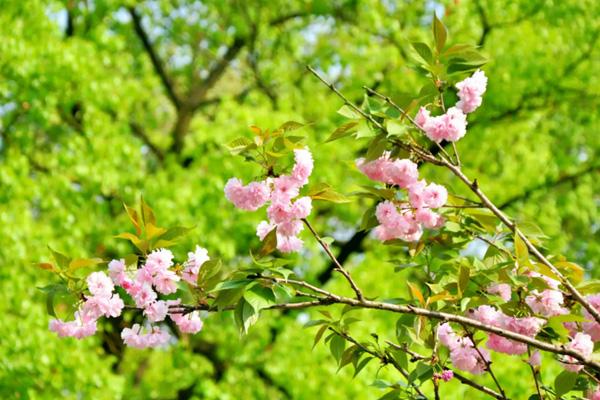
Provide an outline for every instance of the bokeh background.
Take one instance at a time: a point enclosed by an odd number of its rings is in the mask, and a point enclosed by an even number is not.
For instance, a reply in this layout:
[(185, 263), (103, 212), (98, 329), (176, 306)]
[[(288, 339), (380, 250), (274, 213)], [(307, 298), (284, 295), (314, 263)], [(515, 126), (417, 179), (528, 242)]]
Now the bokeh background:
[[(352, 163), (366, 143), (350, 140), (324, 144), (325, 139), (342, 120), (336, 112), (341, 102), (304, 70), (307, 63), (316, 67), (351, 98), (362, 101), (362, 85), (373, 86), (393, 97), (416, 92), (425, 79), (413, 68), (416, 55), (409, 42), (430, 40), (430, 23), (435, 12), (450, 29), (450, 43), (476, 43), (490, 60), (484, 68), (490, 80), (483, 107), (469, 117), (469, 134), (458, 144), (466, 169), (504, 210), (521, 221), (535, 221), (547, 234), (546, 246), (585, 267), (590, 276), (599, 275), (600, 127), (600, 2), (593, 0), (499, 0), (406, 1), (377, 0), (299, 1), (263, 0), (154, 0), (144, 1), (100, 0), (1, 0), (0, 13), (0, 397), (4, 399), (252, 399), (377, 398), (384, 393), (371, 385), (378, 369), (374, 363), (353, 380), (350, 370), (337, 373), (335, 364), (322, 345), (311, 351), (314, 332), (301, 326), (310, 316), (303, 313), (266, 313), (246, 337), (240, 338), (230, 315), (209, 317), (201, 334), (181, 338), (169, 348), (147, 351), (125, 349), (119, 342), (116, 320), (104, 322), (101, 334), (85, 340), (60, 340), (46, 329), (49, 319), (40, 287), (50, 283), (51, 276), (34, 265), (51, 257), (47, 245), (76, 257), (98, 256), (108, 259), (124, 250), (112, 236), (129, 228), (121, 203), (135, 203), (142, 193), (164, 225), (196, 225), (194, 231), (174, 252), (181, 258), (192, 245), (200, 244), (231, 267), (248, 262), (248, 251), (259, 246), (253, 230), (263, 213), (241, 213), (226, 202), (221, 189), (232, 175), (250, 179), (259, 172), (228, 153), (223, 144), (239, 136), (250, 136), (249, 125), (275, 128), (288, 119), (313, 123), (303, 131), (317, 161), (312, 182), (328, 182), (346, 194), (365, 182)], [(318, 204), (312, 218), (319, 231), (336, 239), (334, 246), (367, 293), (392, 297), (407, 290), (389, 261), (395, 254), (358, 231), (362, 212), (371, 205), (365, 200), (339, 205)], [(327, 260), (307, 236), (308, 248), (295, 258), (296, 272), (306, 279), (343, 292), (346, 286), (330, 273)], [(512, 398), (520, 398), (530, 383), (521, 378), (528, 369), (520, 362), (500, 363), (496, 368)], [(375, 313), (356, 326), (360, 334), (394, 335), (394, 321)], [(458, 183), (443, 172), (425, 166), (422, 173), (459, 191)], [(463, 388), (448, 383), (443, 389), (444, 399), (464, 398)]]

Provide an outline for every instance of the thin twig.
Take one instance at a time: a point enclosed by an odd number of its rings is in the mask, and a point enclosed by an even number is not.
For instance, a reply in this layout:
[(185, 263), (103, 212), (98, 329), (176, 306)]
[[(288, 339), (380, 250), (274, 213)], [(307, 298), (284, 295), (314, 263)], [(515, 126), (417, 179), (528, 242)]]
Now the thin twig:
[(486, 371), (490, 374), (503, 399), (507, 399), (504, 391), (495, 375), (492, 370), (491, 365), (491, 361), (485, 357), (475, 342), (473, 335), (467, 328), (467, 327), (463, 325), (463, 329), (464, 329), (474, 348), (478, 354), (480, 358), (484, 363), (486, 367)]
[(350, 285), (354, 291), (358, 300), (363, 300), (363, 295), (360, 289), (354, 281), (351, 276), (349, 272), (340, 264), (335, 256), (331, 251), (328, 244), (323, 241), (318, 234), (307, 220), (303, 218), (303, 221), (308, 228), (324, 250), (329, 257), (335, 265), (335, 269), (343, 275)]

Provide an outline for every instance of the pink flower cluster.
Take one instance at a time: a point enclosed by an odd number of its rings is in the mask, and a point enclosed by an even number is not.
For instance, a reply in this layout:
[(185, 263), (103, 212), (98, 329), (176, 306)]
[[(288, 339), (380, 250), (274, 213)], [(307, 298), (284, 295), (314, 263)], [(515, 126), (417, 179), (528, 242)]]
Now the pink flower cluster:
[(458, 91), (459, 100), (454, 107), (449, 108), (443, 115), (435, 116), (431, 116), (430, 111), (422, 106), (415, 117), (415, 122), (425, 133), (428, 138), (433, 141), (438, 143), (444, 140), (450, 142), (455, 142), (462, 138), (466, 133), (466, 125), (467, 127), (466, 115), (480, 106), (482, 102), (482, 96), (486, 90), (487, 82), (487, 78), (483, 72), (478, 70), (471, 76), (456, 84)]
[(458, 369), (475, 374), (483, 374), (486, 370), (486, 364), (489, 360), (489, 353), (484, 349), (476, 349), (470, 338), (458, 336), (447, 322), (438, 327), (437, 336), (442, 344), (449, 349), (452, 363)]
[[(584, 333), (578, 332), (565, 347), (569, 350), (573, 350), (578, 352), (587, 358), (591, 356), (594, 348), (594, 344), (590, 336)], [(579, 362), (574, 358), (570, 356), (566, 356), (563, 365), (566, 370), (573, 372), (578, 372), (583, 369), (583, 365), (579, 364)]]
[(122, 330), (121, 336), (125, 344), (137, 348), (155, 347), (167, 344), (171, 336), (165, 328), (151, 324), (164, 321), (168, 315), (176, 324), (182, 333), (198, 333), (202, 328), (202, 322), (197, 311), (182, 315), (180, 310), (170, 311), (170, 307), (174, 307), (180, 304), (180, 300), (159, 300), (160, 293), (166, 295), (175, 293), (178, 288), (178, 283), (182, 278), (192, 286), (196, 286), (200, 268), (209, 258), (206, 250), (197, 246), (194, 252), (189, 253), (180, 277), (176, 272), (170, 269), (173, 265), (173, 255), (169, 250), (159, 249), (150, 253), (142, 267), (133, 271), (128, 271), (124, 260), (113, 260), (108, 264), (109, 276), (102, 272), (92, 272), (87, 279), (89, 294), (85, 296), (85, 301), (76, 313), (74, 321), (65, 322), (55, 319), (50, 322), (50, 329), (62, 337), (71, 336), (79, 339), (96, 333), (96, 322), (101, 316), (116, 317), (120, 315), (124, 307), (124, 301), (113, 291), (116, 285), (121, 287), (131, 296), (137, 308), (142, 310), (148, 323), (144, 330), (138, 323)]
[(492, 284), (488, 286), (486, 290), (488, 293), (497, 295), (505, 301), (510, 301), (511, 297), (512, 290), (510, 285), (505, 283), (495, 283), (497, 284)]
[(534, 290), (530, 291), (530, 293), (525, 299), (526, 304), (529, 306), (534, 313), (547, 317), (551, 317), (570, 313), (564, 306), (563, 308), (564, 298), (562, 293), (559, 289), (558, 291), (560, 282), (558, 281), (533, 271), (527, 273), (527, 276), (539, 278), (545, 281), (549, 288), (542, 291)]
[(464, 114), (470, 113), (477, 109), (482, 104), (482, 96), (485, 92), (487, 87), (487, 78), (482, 70), (477, 70), (472, 76), (465, 79), (455, 85), (458, 90), (458, 96), (460, 100), (456, 103), (456, 107), (460, 109)]
[[(546, 322), (545, 320), (535, 317), (528, 317), (518, 318), (506, 315), (502, 312), (490, 306), (482, 305), (475, 309), (470, 311), (470, 317), (483, 323), (500, 328), (504, 330), (521, 334), (533, 338), (538, 334)], [(492, 350), (498, 352), (513, 355), (518, 355), (527, 352), (527, 345), (522, 343), (507, 339), (496, 334), (490, 333), (487, 343), (487, 347)]]
[(447, 191), (443, 186), (433, 183), (427, 184), (425, 180), (419, 180), (417, 165), (408, 159), (391, 160), (388, 152), (379, 158), (368, 162), (363, 159), (358, 159), (356, 163), (358, 167), (365, 175), (374, 180), (388, 184), (397, 185), (408, 192), (408, 202), (401, 202), (397, 204), (392, 201), (385, 201), (379, 204), (376, 209), (376, 218), (380, 224), (375, 230), (375, 234), (380, 240), (385, 241), (395, 239), (400, 239), (406, 241), (418, 241), (423, 233), (423, 227), (433, 229), (441, 227), (444, 222), (443, 217), (431, 210), (441, 207), (446, 203), (448, 195)]
[(97, 321), (101, 316), (112, 317), (118, 317), (121, 313), (124, 306), (124, 303), (117, 293), (113, 294), (114, 286), (110, 278), (102, 272), (94, 272), (88, 276), (87, 281), (88, 289), (91, 295), (84, 297), (86, 299), (75, 314), (75, 320), (65, 322), (58, 319), (54, 319), (50, 321), (49, 326), (50, 330), (55, 332), (61, 337), (73, 337), (80, 339), (95, 334), (97, 327)]
[(270, 200), (270, 204), (267, 210), (268, 221), (261, 221), (257, 227), (257, 235), (261, 241), (274, 229), (276, 229), (277, 241), (277, 249), (284, 253), (299, 251), (302, 247), (303, 241), (297, 236), (303, 229), (302, 219), (307, 218), (312, 209), (312, 201), (310, 197), (302, 197), (298, 198), (300, 189), (308, 183), (308, 179), (312, 172), (314, 164), (312, 156), (308, 149), (296, 149), (294, 153), (295, 163), (290, 175), (285, 175), (259, 182), (252, 182), (244, 187), (237, 178), (230, 178), (225, 187), (225, 197), (238, 208), (246, 210), (255, 210), (263, 206)]
[(466, 127), (467, 125), (466, 116), (463, 111), (456, 107), (452, 107), (447, 110), (445, 114), (437, 116), (431, 116), (429, 111), (425, 108), (421, 106), (415, 118), (415, 122), (422, 128), (428, 138), (433, 141), (438, 143), (443, 140), (451, 142), (459, 141), (466, 133)]
[(441, 373), (436, 373), (433, 375), (434, 379), (442, 380), (446, 382), (450, 381), (454, 376), (454, 372), (451, 370), (445, 370)]

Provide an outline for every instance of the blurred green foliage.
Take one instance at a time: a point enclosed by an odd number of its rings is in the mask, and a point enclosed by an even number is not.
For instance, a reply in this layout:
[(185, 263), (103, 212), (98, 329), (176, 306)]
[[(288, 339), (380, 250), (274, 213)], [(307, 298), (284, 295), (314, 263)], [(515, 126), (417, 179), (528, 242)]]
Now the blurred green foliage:
[[(334, 113), (342, 104), (304, 69), (309, 64), (319, 69), (349, 97), (361, 102), (364, 84), (396, 98), (417, 91), (424, 81), (412, 68), (417, 55), (409, 42), (429, 40), (431, 19), (435, 11), (450, 29), (449, 42), (478, 43), (490, 62), (485, 68), (490, 80), (483, 107), (470, 118), (469, 133), (459, 144), (465, 169), (507, 212), (521, 221), (535, 221), (549, 237), (545, 246), (586, 267), (589, 275), (596, 276), (600, 257), (598, 191), (600, 55), (597, 45), (600, 33), (600, 3), (594, 0), (428, 1), (341, 0), (337, 1), (127, 1), (109, 0), (79, 1), (5, 0), (0, 9), (0, 258), (0, 397), (5, 398), (75, 399), (154, 398), (159, 399), (318, 398), (375, 398), (385, 393), (369, 386), (378, 368), (374, 364), (353, 380), (349, 370), (339, 372), (324, 346), (310, 351), (314, 332), (300, 328), (308, 316), (299, 312), (267, 315), (240, 340), (231, 315), (213, 316), (206, 320), (204, 331), (162, 351), (123, 350), (117, 331), (119, 321), (103, 325), (104, 333), (82, 341), (60, 340), (47, 330), (48, 319), (39, 287), (47, 283), (48, 275), (33, 265), (50, 257), (47, 245), (76, 257), (100, 256), (107, 259), (127, 249), (112, 237), (129, 225), (121, 202), (133, 203), (142, 193), (165, 225), (197, 226), (175, 252), (200, 244), (231, 267), (249, 262), (248, 251), (259, 246), (253, 230), (262, 215), (236, 211), (221, 194), (225, 181), (233, 175), (249, 179), (255, 171), (223, 146), (236, 136), (251, 136), (248, 126), (276, 127), (288, 119), (313, 123), (304, 131), (317, 163), (311, 182), (326, 182), (347, 194), (366, 181), (353, 167), (353, 160), (365, 143), (348, 141), (323, 143), (342, 119)], [(313, 219), (321, 234), (336, 238), (334, 245), (352, 254), (346, 263), (366, 292), (391, 297), (405, 291), (404, 278), (386, 261), (399, 255), (367, 238), (359, 246), (343, 245), (354, 236), (368, 201), (362, 200), (343, 205), (317, 204)], [(296, 273), (315, 281), (328, 263), (308, 237), (308, 249), (295, 259)], [(531, 382), (522, 378), (526, 364), (498, 365), (510, 395), (516, 398), (531, 391)], [(376, 331), (394, 337), (394, 321), (377, 318), (356, 325), (365, 336)], [(459, 191), (461, 186), (443, 171), (426, 168), (422, 173)], [(451, 382), (443, 387), (444, 398), (463, 398), (465, 389)], [(325, 283), (334, 290), (347, 290), (337, 276)], [(550, 359), (545, 374), (557, 370)]]

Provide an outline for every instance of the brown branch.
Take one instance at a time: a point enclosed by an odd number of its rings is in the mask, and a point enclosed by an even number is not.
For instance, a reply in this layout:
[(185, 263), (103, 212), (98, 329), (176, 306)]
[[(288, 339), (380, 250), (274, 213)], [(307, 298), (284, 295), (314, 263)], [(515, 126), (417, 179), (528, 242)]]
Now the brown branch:
[(503, 400), (504, 398), (502, 395), (487, 387), (479, 384), (468, 378), (453, 370), (454, 377), (462, 383), (472, 387), (495, 398), (499, 400)]
[(164, 162), (164, 155), (163, 151), (154, 144), (141, 126), (135, 122), (130, 122), (129, 124), (131, 132), (142, 141), (157, 158), (160, 162)]
[(169, 98), (175, 107), (177, 109), (181, 108), (182, 102), (178, 94), (174, 84), (153, 46), (142, 24), (141, 17), (135, 8), (131, 6), (127, 8), (131, 16), (135, 31), (151, 61), (153, 66), (161, 81), (166, 91)]
[(330, 249), (328, 244), (323, 241), (318, 234), (307, 220), (303, 218), (303, 221), (308, 228), (331, 260), (335, 265), (335, 270), (341, 273), (349, 283), (356, 295), (357, 299), (361, 300), (363, 299), (363, 295), (360, 289), (357, 285), (352, 278), (350, 274), (339, 262), (333, 254)]

